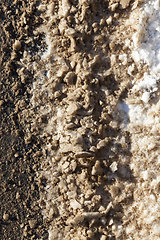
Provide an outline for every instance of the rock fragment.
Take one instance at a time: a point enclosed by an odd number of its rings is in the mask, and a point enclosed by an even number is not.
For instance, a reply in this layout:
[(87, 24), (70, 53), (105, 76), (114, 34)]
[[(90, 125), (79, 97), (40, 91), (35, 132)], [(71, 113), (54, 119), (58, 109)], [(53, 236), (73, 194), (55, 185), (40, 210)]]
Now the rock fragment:
[(112, 20), (112, 16), (110, 16), (110, 17), (106, 19), (106, 22), (109, 26), (111, 24), (113, 19)]
[(123, 9), (127, 8), (129, 5), (131, 0), (120, 0), (120, 5), (121, 3), (122, 9)]
[(114, 4), (110, 5), (110, 8), (112, 12), (114, 12), (118, 6), (120, 4), (116, 3), (112, 3)]
[(107, 238), (107, 236), (106, 235), (102, 235), (100, 239), (101, 240), (106, 240)]
[(92, 152), (79, 152), (75, 154), (75, 157), (78, 158), (89, 158), (94, 156), (94, 153)]
[(91, 174), (94, 175), (99, 175), (103, 173), (103, 170), (101, 166), (100, 161), (97, 160), (94, 166), (93, 166)]
[(9, 214), (5, 213), (3, 215), (3, 219), (4, 221), (8, 221), (9, 219)]
[(74, 209), (81, 209), (81, 204), (76, 200), (74, 199), (70, 201), (70, 206)]
[(106, 146), (108, 142), (108, 138), (104, 138), (106, 139), (100, 140), (97, 144), (97, 149), (100, 149), (106, 147)]
[(18, 40), (16, 40), (13, 46), (13, 49), (16, 51), (20, 50), (21, 46), (21, 42)]

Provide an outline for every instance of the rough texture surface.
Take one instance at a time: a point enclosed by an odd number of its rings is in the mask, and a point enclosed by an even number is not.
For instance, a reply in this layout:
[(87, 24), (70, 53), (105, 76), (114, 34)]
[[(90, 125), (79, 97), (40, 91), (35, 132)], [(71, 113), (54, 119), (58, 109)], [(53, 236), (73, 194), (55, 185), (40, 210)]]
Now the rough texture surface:
[(132, 240), (160, 239), (159, 195), (160, 191), (159, 160), (159, 101), (158, 82), (153, 92), (148, 93), (139, 87), (146, 81), (145, 74), (149, 74), (149, 66), (135, 59), (135, 52), (143, 41), (143, 37), (138, 16), (140, 16), (142, 1), (119, 0), (69, 0), (21, 1), (17, 0), (13, 2), (1, 1), (1, 41), (0, 45), (1, 59), (1, 96), (0, 104), (1, 172), (0, 219), (1, 223), (0, 232), (0, 239), (10, 239), (89, 240)]
[[(21, 70), (20, 61), (26, 48), (31, 51), (36, 51), (35, 47), (31, 45), (38, 41), (38, 38), (34, 43), (33, 30), (36, 26), (36, 22), (34, 22), (37, 17), (36, 11), (35, 11), (37, 3), (33, 1), (1, 1), (0, 3), (0, 239), (6, 240), (13, 239), (47, 239), (48, 234), (46, 230), (38, 203), (39, 195), (38, 185), (34, 180), (35, 176), (35, 172), (38, 167), (40, 156), (39, 159), (33, 156), (40, 150), (41, 151), (40, 141), (35, 137), (30, 143), (26, 143), (25, 138), (25, 130), (22, 125), (20, 117), (21, 107), (25, 108), (28, 105), (30, 96), (29, 89), (32, 84), (33, 78), (31, 72), (27, 72), (24, 78), (21, 75), (19, 71)], [(34, 220), (36, 223), (33, 228), (29, 226), (29, 222)], [(26, 42), (30, 37), (32, 44), (26, 43)], [(37, 26), (41, 23), (37, 22)]]

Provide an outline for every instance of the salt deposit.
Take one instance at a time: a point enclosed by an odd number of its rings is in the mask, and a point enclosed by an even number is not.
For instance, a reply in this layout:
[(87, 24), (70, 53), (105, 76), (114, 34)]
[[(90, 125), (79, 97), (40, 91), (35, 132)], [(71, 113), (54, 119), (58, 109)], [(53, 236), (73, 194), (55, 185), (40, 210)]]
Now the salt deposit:
[[(160, 77), (160, 40), (159, 42), (160, 36), (160, 25), (159, 27), (160, 19), (160, 2), (159, 0), (155, 0), (149, 1), (147, 0), (143, 6), (141, 10), (141, 15), (139, 19), (138, 27), (138, 31), (134, 34), (132, 39), (134, 44), (134, 49), (132, 53), (132, 56), (135, 61), (136, 62), (140, 62), (145, 63), (149, 66), (149, 70), (148, 74), (145, 74), (141, 82), (135, 85), (134, 88), (138, 90), (148, 91), (151, 93), (156, 92), (158, 89), (158, 84)], [(142, 99), (146, 104), (149, 100), (149, 94), (142, 95)]]
[(159, 95), (158, 91), (160, 76), (160, 26), (159, 28), (160, 20), (160, 0), (153, 0), (151, 1), (146, 1), (141, 9), (141, 13), (136, 27), (136, 31), (132, 38), (133, 43), (132, 50), (132, 56), (137, 66), (143, 66), (146, 64), (148, 68), (141, 76), (133, 81), (131, 91), (132, 92), (125, 102), (119, 103), (117, 107), (119, 112), (121, 113), (122, 124), (122, 128), (129, 131), (132, 136), (132, 152), (133, 156), (131, 166), (137, 179), (138, 187), (134, 194), (134, 198), (135, 200), (126, 212), (130, 212), (134, 213), (135, 208), (136, 212), (135, 216), (137, 225), (142, 229), (136, 233), (133, 224), (129, 224), (126, 229), (127, 235), (133, 237), (130, 239), (160, 239), (159, 211), (160, 210), (159, 203), (159, 197), (157, 197), (157, 190), (151, 190), (153, 189), (157, 189), (157, 184), (159, 184), (159, 171), (157, 167), (159, 150), (158, 152), (157, 147), (158, 141), (157, 143), (160, 122), (159, 117)]
[[(132, 81), (132, 91), (140, 96), (141, 102), (135, 103), (135, 96), (133, 100), (134, 103), (131, 103), (131, 99), (124, 102), (118, 104), (118, 109), (123, 115), (123, 125), (128, 124), (129, 120), (133, 124), (148, 125), (154, 123), (155, 119), (153, 118), (148, 119), (147, 112), (151, 106), (148, 104), (152, 97), (155, 97), (158, 90), (158, 85), (160, 78), (160, 25), (159, 27), (160, 19), (160, 0), (154, 0), (150, 1), (146, 0), (139, 12), (133, 13), (130, 17), (129, 22), (133, 22), (133, 19), (136, 19), (136, 13), (137, 15), (138, 22), (135, 21), (135, 32), (132, 37), (133, 46), (127, 38), (126, 41), (132, 50), (132, 57), (137, 65), (142, 64), (147, 64), (148, 68), (148, 72), (144, 72), (143, 76), (139, 79)], [(128, 74), (132, 76), (132, 73), (134, 69), (133, 63), (128, 69)], [(120, 60), (126, 54), (124, 54), (119, 56)]]

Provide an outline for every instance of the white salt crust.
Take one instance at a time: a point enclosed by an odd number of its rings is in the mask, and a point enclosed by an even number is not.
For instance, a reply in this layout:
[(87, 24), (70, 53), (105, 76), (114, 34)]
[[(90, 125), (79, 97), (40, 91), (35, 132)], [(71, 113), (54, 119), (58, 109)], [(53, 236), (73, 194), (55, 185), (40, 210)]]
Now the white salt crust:
[[(137, 65), (140, 64), (147, 64), (149, 68), (147, 73), (146, 71), (140, 80), (133, 80), (132, 85), (133, 83), (132, 91), (139, 94), (142, 102), (137, 104), (133, 98), (132, 102), (127, 100), (126, 102), (120, 103), (118, 105), (118, 111), (122, 112), (123, 118), (123, 127), (125, 128), (127, 125), (129, 120), (131, 124), (140, 125), (144, 125), (144, 126), (159, 122), (159, 119), (151, 116), (148, 119), (148, 110), (150, 113), (150, 105), (148, 104), (152, 96), (157, 96), (155, 95), (158, 90), (158, 85), (160, 78), (160, 16), (160, 0), (154, 0), (150, 1), (146, 0), (140, 10), (140, 12), (131, 14), (130, 18), (127, 23), (132, 24), (135, 20), (135, 32), (132, 37), (132, 43), (126, 38), (126, 44), (131, 47), (132, 53), (132, 57)], [(130, 66), (128, 70), (128, 74), (131, 75), (134, 67)]]
[(158, 84), (160, 77), (160, 40), (159, 42), (160, 36), (160, 1), (158, 0), (152, 0), (150, 1), (146, 0), (141, 10), (141, 14), (139, 18), (138, 28), (132, 39), (134, 44), (134, 49), (132, 53), (132, 56), (135, 62), (140, 63), (138, 62), (146, 63), (149, 67), (149, 73), (144, 75), (142, 81), (135, 85), (134, 88), (136, 90), (141, 90), (144, 92), (148, 92), (143, 95), (142, 96), (142, 102), (143, 100), (145, 104), (149, 101), (149, 97), (151, 93), (156, 92), (158, 89)]
[[(160, 78), (160, 0), (154, 0), (150, 1), (146, 0), (137, 17), (138, 21), (132, 40), (133, 44), (129, 44), (132, 51), (132, 57), (134, 60), (136, 65), (143, 64), (148, 64), (148, 71), (140, 79), (132, 81), (133, 85), (131, 90), (134, 94), (124, 101), (118, 103), (117, 107), (122, 123), (122, 129), (130, 132), (132, 145), (131, 147), (133, 156), (130, 166), (137, 180), (137, 187), (134, 193), (134, 202), (126, 209), (125, 214), (132, 213), (134, 220), (130, 222), (126, 227), (127, 239), (146, 240), (150, 239), (155, 240), (160, 240), (160, 203), (159, 190), (156, 190), (159, 185), (160, 179), (160, 175), (159, 171), (160, 165), (159, 156), (160, 152), (157, 148), (159, 139), (160, 119), (159, 115), (160, 109), (160, 102), (158, 94), (158, 86)], [(156, 103), (151, 102), (151, 97), (156, 97)], [(134, 15), (129, 18), (132, 23), (136, 15)], [(138, 100), (135, 98), (136, 94), (140, 96)], [(129, 74), (132, 75), (132, 73), (129, 68)], [(136, 224), (132, 224), (135, 220)], [(137, 226), (139, 229), (137, 232)]]

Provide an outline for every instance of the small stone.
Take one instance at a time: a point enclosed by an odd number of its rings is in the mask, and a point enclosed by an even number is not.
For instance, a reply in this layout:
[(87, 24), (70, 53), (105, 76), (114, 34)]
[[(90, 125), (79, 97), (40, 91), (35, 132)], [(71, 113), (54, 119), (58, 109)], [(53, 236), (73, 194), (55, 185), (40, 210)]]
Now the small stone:
[(114, 66), (116, 63), (116, 55), (112, 54), (110, 58), (111, 64), (111, 66)]
[(114, 12), (118, 6), (118, 3), (115, 3), (111, 5), (110, 8), (111, 11)]
[(28, 234), (28, 226), (25, 226), (24, 228), (23, 235), (26, 237)]
[(24, 227), (24, 223), (20, 224), (20, 227), (23, 228)]
[(18, 40), (16, 40), (13, 46), (13, 49), (16, 50), (20, 50), (21, 46), (21, 42)]
[(31, 238), (31, 240), (35, 240), (35, 236), (34, 234)]
[(99, 212), (104, 212), (105, 210), (104, 206), (101, 205), (99, 208)]
[(100, 149), (105, 147), (108, 142), (108, 139), (106, 138), (104, 139), (99, 141), (97, 145), (97, 149)]
[(17, 153), (15, 153), (14, 156), (16, 158), (18, 158), (19, 154)]
[(120, 56), (119, 54), (119, 59), (123, 65), (126, 65), (128, 61), (127, 56), (127, 54), (121, 54)]
[(110, 50), (114, 50), (115, 46), (115, 43), (113, 41), (109, 43), (109, 46)]
[(118, 167), (116, 166), (118, 166), (117, 162), (113, 162), (110, 166), (110, 168), (112, 171), (113, 172), (117, 171)]
[(107, 238), (107, 236), (103, 235), (102, 235), (100, 239), (101, 240), (106, 240)]
[(124, 9), (129, 6), (131, 0), (120, 0), (120, 3), (122, 7), (122, 9)]
[(131, 77), (132, 76), (135, 69), (135, 65), (133, 64), (129, 66), (128, 69), (128, 73)]
[(105, 24), (105, 20), (103, 19), (101, 19), (100, 22), (100, 26), (103, 26)]
[(4, 221), (8, 221), (9, 219), (9, 214), (5, 213), (3, 215), (3, 219)]
[(109, 226), (111, 226), (114, 222), (112, 218), (111, 218), (109, 222)]
[(96, 161), (95, 165), (93, 166), (91, 174), (94, 175), (98, 175), (102, 174), (103, 170), (100, 164), (100, 161)]
[(70, 37), (70, 47), (69, 51), (74, 53), (76, 50), (76, 42), (74, 38), (72, 37)]
[(81, 209), (81, 204), (77, 201), (74, 199), (73, 198), (70, 202), (70, 206), (74, 209)]
[(98, 134), (101, 135), (103, 131), (103, 125), (101, 123), (98, 128)]
[(62, 168), (63, 170), (68, 168), (69, 166), (69, 162), (67, 160), (62, 166)]
[(90, 152), (78, 152), (80, 153), (76, 153), (75, 156), (77, 158), (81, 158), (86, 157), (87, 158), (95, 156), (94, 155), (94, 153)]
[(112, 16), (110, 16), (106, 21), (106, 22), (109, 26), (111, 24), (113, 19), (112, 20)]
[(97, 22), (94, 22), (92, 25), (93, 28), (97, 28), (98, 26)]
[(0, 105), (1, 107), (4, 103), (4, 101), (2, 100), (0, 100)]
[(94, 236), (94, 232), (92, 230), (88, 230), (87, 233), (87, 234), (89, 238), (93, 238)]
[(95, 146), (91, 146), (90, 151), (94, 153), (98, 150), (97, 149)]
[(118, 19), (119, 17), (119, 13), (114, 13), (114, 18)]
[[(105, 77), (110, 76), (112, 73), (112, 68), (109, 68), (109, 69), (105, 71), (104, 76)], [(112, 47), (112, 46), (111, 45), (111, 47)]]
[(54, 209), (52, 207), (49, 211), (48, 217), (50, 221), (53, 217), (54, 215)]
[(19, 200), (20, 198), (20, 193), (18, 191), (16, 194), (16, 199)]

